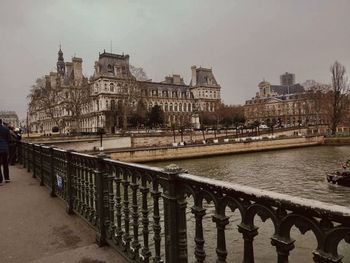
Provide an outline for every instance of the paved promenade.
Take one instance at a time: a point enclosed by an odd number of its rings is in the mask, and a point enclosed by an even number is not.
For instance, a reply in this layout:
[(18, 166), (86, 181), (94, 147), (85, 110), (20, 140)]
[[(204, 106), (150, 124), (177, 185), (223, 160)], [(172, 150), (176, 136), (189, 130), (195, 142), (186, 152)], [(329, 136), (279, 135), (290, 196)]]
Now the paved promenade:
[(33, 179), (29, 173), (19, 165), (10, 167), (10, 174), (11, 182), (0, 186), (0, 262), (9, 263), (22, 263), (26, 262), (45, 263), (113, 263), (120, 263), (127, 262), (118, 253), (108, 247), (99, 248), (95, 243), (95, 232), (84, 222), (78, 216), (69, 216), (65, 211), (65, 204), (58, 198), (50, 198), (48, 189), (43, 186), (39, 186), (39, 180)]

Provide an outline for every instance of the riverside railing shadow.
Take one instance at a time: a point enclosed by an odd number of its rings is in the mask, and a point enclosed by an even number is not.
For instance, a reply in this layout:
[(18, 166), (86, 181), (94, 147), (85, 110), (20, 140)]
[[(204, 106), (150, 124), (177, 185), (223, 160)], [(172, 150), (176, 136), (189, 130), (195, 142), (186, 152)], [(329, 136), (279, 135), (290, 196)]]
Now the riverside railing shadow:
[[(99, 245), (107, 244), (115, 248), (131, 262), (188, 262), (188, 246), (194, 247), (194, 257), (196, 262), (204, 262), (209, 253), (215, 254), (216, 262), (226, 262), (228, 252), (226, 246), (226, 227), (231, 220), (225, 213), (226, 209), (239, 212), (241, 220), (237, 227), (244, 241), (243, 262), (254, 262), (254, 239), (258, 234), (258, 227), (254, 225), (254, 217), (259, 216), (262, 220), (271, 219), (275, 231), (271, 239), (271, 251), (276, 250), (276, 261), (281, 263), (288, 262), (289, 254), (294, 248), (294, 241), (289, 233), (294, 225), (303, 234), (310, 230), (316, 238), (317, 245), (312, 252), (314, 262), (342, 262), (342, 256), (338, 254), (338, 245), (343, 240), (350, 243), (350, 209), (345, 207), (285, 195), (191, 175), (175, 166), (168, 166), (165, 170), (138, 164), (128, 163), (109, 159), (104, 155), (93, 156), (29, 143), (19, 143), (18, 148), (19, 160), (32, 175), (40, 180), (40, 185), (46, 185), (51, 191), (50, 195), (59, 197), (67, 203), (67, 213), (79, 215), (96, 230), (96, 240)], [(209, 201), (213, 203), (215, 210), (212, 220), (216, 227), (216, 251), (206, 251), (205, 246), (203, 218), (207, 213), (203, 203)], [(191, 211), (195, 219), (194, 240), (188, 240), (187, 223), (188, 216), (186, 212), (188, 197), (194, 201)]]

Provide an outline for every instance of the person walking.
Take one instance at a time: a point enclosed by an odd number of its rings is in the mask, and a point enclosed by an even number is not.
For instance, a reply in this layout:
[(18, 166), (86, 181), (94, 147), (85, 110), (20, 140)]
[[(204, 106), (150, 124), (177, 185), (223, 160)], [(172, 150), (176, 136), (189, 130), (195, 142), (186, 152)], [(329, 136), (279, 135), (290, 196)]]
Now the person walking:
[[(8, 158), (9, 160), (9, 145), (11, 137), (9, 129), (3, 125), (2, 119), (0, 119), (0, 185), (4, 184), (3, 183), (3, 178), (6, 183), (10, 182), (9, 173)], [(2, 174), (1, 172), (1, 168), (3, 169)], [(3, 177), (4, 174), (4, 178)]]

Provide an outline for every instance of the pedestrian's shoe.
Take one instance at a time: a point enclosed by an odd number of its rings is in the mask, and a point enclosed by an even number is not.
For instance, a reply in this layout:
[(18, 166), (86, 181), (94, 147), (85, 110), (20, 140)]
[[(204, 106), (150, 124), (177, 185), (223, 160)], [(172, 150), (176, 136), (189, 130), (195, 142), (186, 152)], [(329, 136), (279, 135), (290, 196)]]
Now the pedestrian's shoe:
[(10, 179), (6, 179), (5, 181), (6, 183), (10, 183)]

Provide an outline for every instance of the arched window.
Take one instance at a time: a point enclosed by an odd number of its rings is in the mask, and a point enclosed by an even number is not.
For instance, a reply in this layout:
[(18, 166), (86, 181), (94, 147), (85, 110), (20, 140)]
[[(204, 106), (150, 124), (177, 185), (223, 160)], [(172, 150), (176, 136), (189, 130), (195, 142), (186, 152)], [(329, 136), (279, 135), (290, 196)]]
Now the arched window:
[(168, 111), (168, 103), (166, 101), (164, 111)]
[(111, 64), (108, 64), (107, 69), (108, 72), (112, 72), (113, 74), (113, 68)]
[(178, 111), (178, 106), (176, 102), (174, 105), (174, 111)]
[(110, 92), (114, 92), (114, 83), (110, 83)]
[(111, 100), (111, 110), (115, 110), (116, 108), (116, 104), (115, 100)]

